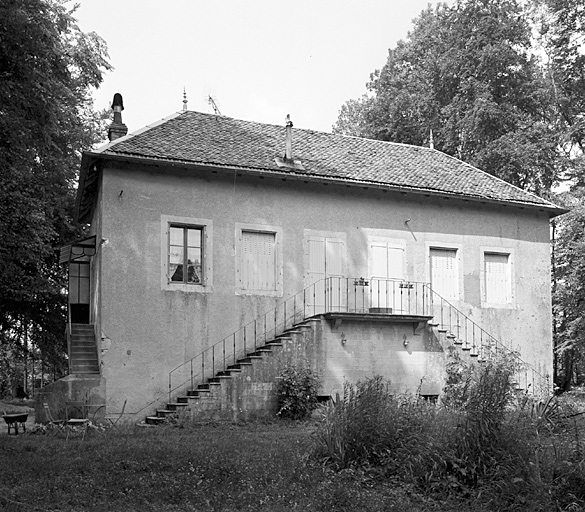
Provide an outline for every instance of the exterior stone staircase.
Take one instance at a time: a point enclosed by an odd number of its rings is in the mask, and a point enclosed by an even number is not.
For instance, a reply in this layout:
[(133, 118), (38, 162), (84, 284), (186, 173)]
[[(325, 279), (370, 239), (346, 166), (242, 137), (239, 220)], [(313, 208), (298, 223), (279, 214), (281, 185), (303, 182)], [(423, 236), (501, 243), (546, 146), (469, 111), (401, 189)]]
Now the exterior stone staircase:
[(100, 373), (93, 325), (85, 324), (73, 324), (72, 322), (71, 327), (69, 354), (70, 359), (69, 364), (71, 374), (86, 374), (95, 375)]
[(172, 402), (167, 403), (165, 408), (157, 410), (155, 416), (146, 417), (146, 423), (153, 425), (163, 423), (169, 418), (183, 414), (198, 421), (237, 421), (273, 417), (277, 412), (277, 398), (274, 392), (276, 386), (279, 369), (282, 364), (305, 357), (313, 335), (313, 320), (309, 320), (295, 326), (273, 340), (251, 352), (205, 382), (192, 389), (187, 389)]
[[(155, 415), (146, 418), (146, 424), (164, 423), (168, 418), (183, 415), (198, 421), (224, 420), (235, 421), (274, 416), (277, 412), (277, 396), (274, 392), (280, 367), (284, 362), (310, 360), (315, 326), (319, 321), (310, 310), (308, 316), (305, 298), (313, 296), (305, 290), (247, 326), (178, 367), (169, 374), (169, 400), (164, 409), (157, 410)], [(511, 354), (517, 359), (519, 370), (515, 378), (516, 391), (534, 394), (551, 393), (548, 378), (524, 361), (451, 304), (421, 282), (398, 287), (401, 299), (400, 310), (418, 320), (420, 327), (431, 330), (446, 354), (450, 350), (455, 350), (465, 362), (481, 364), (503, 353)], [(267, 318), (275, 322), (270, 336), (265, 335), (266, 343), (251, 350), (240, 351), (243, 357), (236, 359), (236, 338), (243, 340), (245, 349), (249, 326), (256, 339), (257, 326), (266, 326)], [(347, 292), (353, 284), (353, 310), (348, 303), (337, 307), (339, 312), (350, 311), (367, 316), (370, 310), (359, 306), (357, 299), (361, 296), (355, 290), (368, 285), (364, 279), (348, 280)], [(190, 380), (192, 385), (182, 384), (178, 387), (171, 385), (171, 374), (176, 370), (184, 371), (191, 363), (191, 378), (183, 376), (183, 381)], [(233, 339), (233, 365), (225, 363), (226, 341)], [(202, 371), (194, 379), (193, 361), (201, 357)], [(215, 363), (216, 353), (223, 353), (223, 365)], [(213, 363), (204, 363), (203, 358), (211, 354)], [(390, 308), (388, 314), (390, 322), (393, 315)], [(195, 381), (203, 382), (195, 386)]]

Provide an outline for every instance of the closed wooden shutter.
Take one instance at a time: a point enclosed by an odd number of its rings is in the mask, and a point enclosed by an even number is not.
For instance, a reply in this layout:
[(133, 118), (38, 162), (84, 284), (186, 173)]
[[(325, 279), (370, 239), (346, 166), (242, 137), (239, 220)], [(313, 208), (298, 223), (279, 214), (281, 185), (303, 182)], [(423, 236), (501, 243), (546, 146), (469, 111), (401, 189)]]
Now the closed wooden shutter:
[(307, 237), (306, 273), (307, 297), (307, 303), (314, 308), (313, 313), (325, 311), (325, 305), (329, 311), (337, 311), (345, 307), (345, 282), (344, 278), (345, 256), (345, 243), (342, 239), (312, 235)]
[(485, 302), (492, 303), (509, 303), (511, 294), (510, 291), (510, 279), (509, 258), (509, 254), (489, 253), (484, 254), (485, 298)]
[(242, 231), (242, 254), (241, 277), (243, 289), (264, 291), (269, 290), (276, 290), (276, 238), (275, 233), (271, 233), (247, 231)]
[(457, 250), (451, 249), (430, 248), (431, 283), (432, 289), (441, 296), (446, 299), (459, 299), (459, 284), (457, 262)]
[(395, 302), (396, 292), (398, 289), (395, 281), (403, 280), (404, 248), (393, 246), (386, 242), (371, 242), (370, 247), (371, 269), (371, 286), (370, 290), (371, 298), (371, 307), (380, 308), (396, 308)]

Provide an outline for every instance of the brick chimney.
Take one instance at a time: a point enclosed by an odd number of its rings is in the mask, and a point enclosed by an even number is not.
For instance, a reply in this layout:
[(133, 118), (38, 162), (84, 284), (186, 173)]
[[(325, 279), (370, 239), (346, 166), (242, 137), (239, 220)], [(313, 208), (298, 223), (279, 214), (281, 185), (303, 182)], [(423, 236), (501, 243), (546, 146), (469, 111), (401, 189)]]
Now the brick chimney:
[(112, 107), (114, 114), (114, 120), (110, 125), (108, 129), (108, 137), (111, 142), (117, 139), (126, 135), (128, 131), (127, 127), (122, 121), (122, 110), (124, 110), (123, 103), (122, 94), (116, 93), (113, 99)]

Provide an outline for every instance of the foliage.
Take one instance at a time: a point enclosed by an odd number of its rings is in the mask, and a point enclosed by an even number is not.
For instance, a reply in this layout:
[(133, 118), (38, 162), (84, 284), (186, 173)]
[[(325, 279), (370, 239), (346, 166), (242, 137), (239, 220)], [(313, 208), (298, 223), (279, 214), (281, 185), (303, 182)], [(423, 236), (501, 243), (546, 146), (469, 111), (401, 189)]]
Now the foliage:
[(578, 188), (561, 196), (565, 205), (572, 210), (563, 216), (554, 220), (553, 271), (553, 296), (555, 365), (556, 385), (562, 390), (567, 390), (573, 385), (585, 383), (585, 232), (585, 190)]
[(284, 418), (296, 420), (303, 419), (309, 416), (313, 410), (317, 407), (320, 382), (318, 375), (309, 367), (288, 363), (281, 368), (279, 375), (277, 391), (279, 407), (278, 416)]
[(77, 26), (72, 12), (63, 0), (7, 0), (0, 4), (0, 174), (0, 297), (0, 344), (10, 346), (12, 358), (25, 357), (33, 345), (39, 349), (44, 362), (53, 367), (62, 363), (64, 349), (63, 334), (66, 302), (63, 293), (65, 282), (64, 270), (59, 267), (56, 250), (76, 235), (72, 220), (76, 175), (82, 150), (91, 148), (100, 138), (100, 116), (92, 110), (91, 90), (101, 84), (103, 71), (110, 69), (104, 41), (94, 33), (84, 34)]
[(445, 4), (429, 7), (420, 14), (407, 38), (389, 50), (387, 61), (383, 67), (371, 74), (367, 94), (358, 100), (351, 100), (342, 107), (338, 121), (334, 127), (334, 132), (418, 145), (429, 145), (432, 130), (433, 147), (463, 160), (520, 187), (544, 194), (561, 178), (566, 166), (566, 155), (560, 151), (562, 136), (557, 120), (552, 83), (544, 74), (533, 44), (531, 11), (517, 0), (461, 0), (450, 6)]
[(328, 409), (315, 434), (314, 458), (336, 469), (349, 468), (355, 472), (360, 467), (373, 481), (389, 481), (414, 486), (424, 496), (438, 500), (467, 502), (468, 510), (581, 510), (585, 505), (584, 482), (583, 441), (580, 437), (585, 419), (585, 405), (580, 411), (553, 397), (539, 401), (515, 391), (512, 375), (517, 370), (510, 357), (501, 357), (480, 365), (470, 366), (453, 357), (442, 405), (434, 406), (412, 397), (394, 396), (380, 377), (345, 386), (344, 397)]
[(390, 453), (396, 454), (401, 448), (416, 440), (417, 434), (423, 425), (432, 420), (434, 410), (424, 402), (418, 402), (407, 396), (394, 397), (389, 384), (380, 375), (352, 384), (345, 381), (343, 398), (337, 397), (334, 403), (325, 410), (324, 416), (315, 437), (315, 456), (320, 460), (330, 464), (337, 468), (346, 468), (359, 463), (373, 464), (388, 457)]

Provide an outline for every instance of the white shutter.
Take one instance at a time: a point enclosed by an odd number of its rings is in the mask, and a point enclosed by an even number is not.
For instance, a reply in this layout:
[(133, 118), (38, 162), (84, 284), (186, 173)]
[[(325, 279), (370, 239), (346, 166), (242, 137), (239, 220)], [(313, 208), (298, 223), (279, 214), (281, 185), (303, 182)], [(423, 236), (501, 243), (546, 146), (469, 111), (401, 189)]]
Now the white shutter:
[(276, 290), (276, 258), (275, 233), (244, 231), (242, 233), (242, 253), (241, 274), (242, 288), (248, 290)]
[[(325, 311), (325, 299), (327, 296), (327, 309), (332, 310), (338, 310), (344, 307), (345, 293), (344, 269), (345, 265), (345, 242), (341, 239), (312, 235), (307, 237), (306, 272), (306, 283), (308, 296), (307, 303), (314, 307), (314, 313)], [(328, 287), (324, 284), (327, 277)]]
[(459, 285), (457, 263), (457, 250), (451, 249), (446, 249), (430, 248), (430, 255), (431, 279), (431, 286), (433, 290), (445, 299), (459, 299)]
[(390, 279), (398, 279), (402, 280), (404, 278), (403, 269), (404, 249), (395, 247), (388, 247), (388, 266), (387, 277)]
[(400, 247), (395, 247), (386, 242), (372, 242), (370, 246), (371, 270), (371, 275), (372, 279), (370, 285), (371, 303), (371, 307), (378, 308), (395, 308), (394, 302), (396, 297), (397, 285), (393, 280), (402, 280), (404, 277), (403, 271), (404, 249)]
[(508, 303), (510, 300), (510, 283), (509, 260), (509, 254), (485, 253), (484, 258), (485, 292), (485, 301), (489, 303)]

